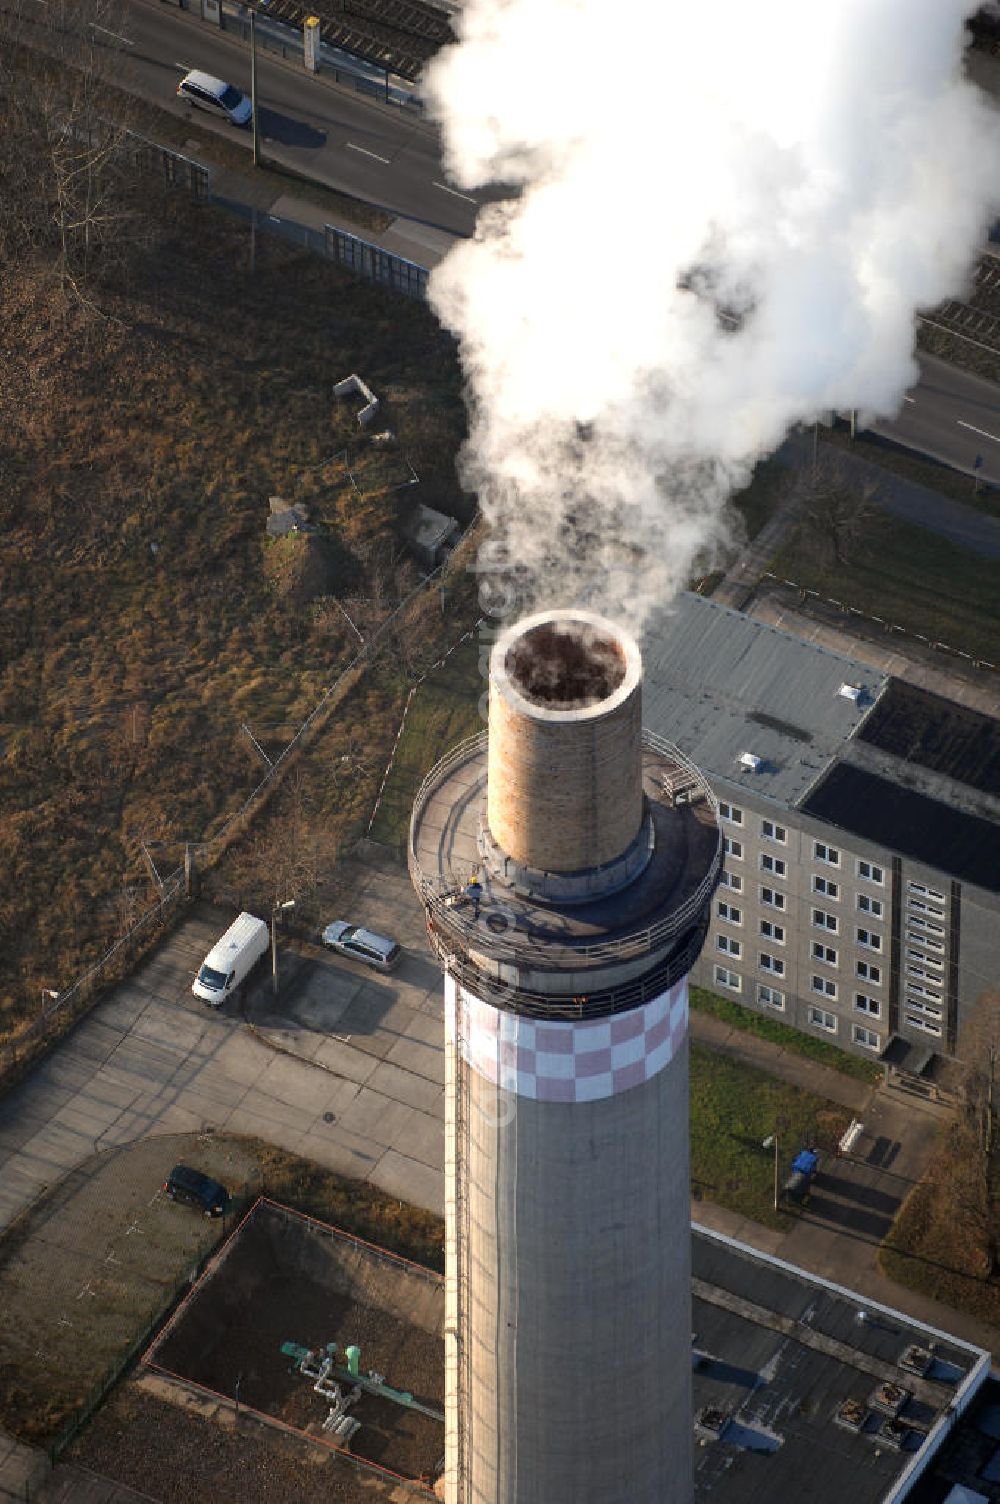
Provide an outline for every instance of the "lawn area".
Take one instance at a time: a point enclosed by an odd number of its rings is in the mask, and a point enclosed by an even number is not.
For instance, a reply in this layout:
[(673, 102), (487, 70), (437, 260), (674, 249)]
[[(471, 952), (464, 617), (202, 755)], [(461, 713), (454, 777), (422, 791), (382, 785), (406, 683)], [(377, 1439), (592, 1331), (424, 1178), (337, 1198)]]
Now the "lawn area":
[(997, 660), (997, 561), (981, 557), (919, 527), (881, 514), (866, 524), (864, 534), (841, 565), (825, 554), (802, 524), (776, 556), (771, 566), (775, 574), (861, 611), (980, 659)]
[(711, 1015), (738, 1029), (768, 1040), (785, 1049), (804, 1056), (844, 1074), (866, 1082), (875, 1082), (881, 1078), (882, 1070), (876, 1062), (851, 1055), (824, 1040), (804, 1033), (697, 986), (690, 986), (689, 1002), (692, 1009)]
[(453, 745), (485, 728), (478, 705), (487, 685), (479, 670), (480, 641), (477, 633), (467, 641), (460, 643), (440, 669), (430, 672), (411, 700), (387, 785), (371, 833), (371, 839), (399, 850), (405, 845), (414, 795), (427, 772)]
[(748, 541), (755, 539), (787, 496), (795, 480), (795, 474), (787, 466), (772, 458), (767, 458), (758, 463), (749, 486), (732, 498), (732, 504), (743, 520)]
[(779, 1130), (779, 1175), (783, 1184), (797, 1150), (810, 1146), (831, 1154), (849, 1122), (849, 1112), (833, 1103), (703, 1047), (692, 1044), (690, 1058), (692, 1192), (696, 1198), (709, 1200), (771, 1227), (790, 1228), (794, 1213), (773, 1210), (774, 1151), (762, 1147), (764, 1139)]

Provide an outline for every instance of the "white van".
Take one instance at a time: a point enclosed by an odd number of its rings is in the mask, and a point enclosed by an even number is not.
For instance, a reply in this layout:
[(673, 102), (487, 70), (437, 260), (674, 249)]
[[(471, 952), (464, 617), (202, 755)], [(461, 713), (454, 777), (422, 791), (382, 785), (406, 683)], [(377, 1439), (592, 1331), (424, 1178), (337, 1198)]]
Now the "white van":
[(246, 978), (257, 961), (267, 952), (269, 944), (269, 930), (266, 922), (244, 911), (233, 922), (229, 928), (208, 953), (192, 987), (193, 995), (217, 1008)]
[(241, 127), (248, 125), (252, 117), (252, 105), (250, 100), (232, 85), (200, 70), (191, 70), (183, 77), (177, 87), (176, 92), (179, 97), (219, 118), (227, 118), (230, 123)]

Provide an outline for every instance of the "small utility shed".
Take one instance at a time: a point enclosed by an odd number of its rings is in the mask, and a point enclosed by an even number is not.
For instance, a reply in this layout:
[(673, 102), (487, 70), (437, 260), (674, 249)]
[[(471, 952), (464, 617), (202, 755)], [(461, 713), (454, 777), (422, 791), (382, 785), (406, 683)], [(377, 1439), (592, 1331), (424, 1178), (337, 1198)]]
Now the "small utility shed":
[(460, 535), (460, 526), (457, 520), (439, 512), (421, 503), (416, 503), (410, 518), (404, 527), (404, 535), (408, 545), (418, 560), (429, 569), (434, 569), (444, 560), (454, 547)]

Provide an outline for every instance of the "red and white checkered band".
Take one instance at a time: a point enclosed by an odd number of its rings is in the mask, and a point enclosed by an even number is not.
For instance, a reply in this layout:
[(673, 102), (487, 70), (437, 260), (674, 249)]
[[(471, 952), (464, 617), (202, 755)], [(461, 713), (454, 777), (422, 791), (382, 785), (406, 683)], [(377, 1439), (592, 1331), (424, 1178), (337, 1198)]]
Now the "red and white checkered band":
[(597, 1100), (623, 1092), (652, 1078), (671, 1061), (681, 1047), (687, 1034), (688, 996), (686, 977), (655, 999), (628, 1012), (592, 1020), (538, 1020), (502, 1011), (472, 995), (446, 976), (446, 1025), (449, 1043), (456, 1039), (456, 1011), (461, 1006), (461, 1045), (464, 1058), (481, 1076), (499, 1087), (536, 1100), (569, 1103)]

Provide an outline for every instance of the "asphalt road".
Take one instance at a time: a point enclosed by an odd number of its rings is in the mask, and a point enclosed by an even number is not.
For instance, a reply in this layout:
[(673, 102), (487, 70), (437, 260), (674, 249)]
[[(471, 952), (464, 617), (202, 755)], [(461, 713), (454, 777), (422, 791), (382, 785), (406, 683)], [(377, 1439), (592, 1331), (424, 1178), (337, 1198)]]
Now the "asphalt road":
[[(1000, 387), (930, 356), (920, 355), (921, 379), (906, 396), (902, 410), (895, 420), (876, 422), (872, 430), (904, 445), (970, 474), (977, 473), (985, 483), (1000, 485)], [(982, 464), (976, 467), (977, 457), (981, 458)]]
[[(413, 111), (378, 102), (349, 87), (307, 74), (302, 65), (259, 46), (257, 76), (260, 127), (263, 151), (274, 160), (323, 183), (404, 216), (459, 236), (471, 236), (479, 201), (450, 188), (445, 181), (436, 128)], [(96, 30), (92, 33), (105, 69), (120, 86), (245, 148), (249, 169), (252, 152), (251, 132), (226, 125), (176, 98), (176, 84), (186, 71), (195, 67), (219, 76), (250, 94), (250, 50), (237, 33), (223, 30), (160, 0), (123, 0), (124, 19), (121, 34)], [(44, 46), (46, 5), (43, 0), (28, 0), (23, 9), (38, 15), (25, 38)]]

